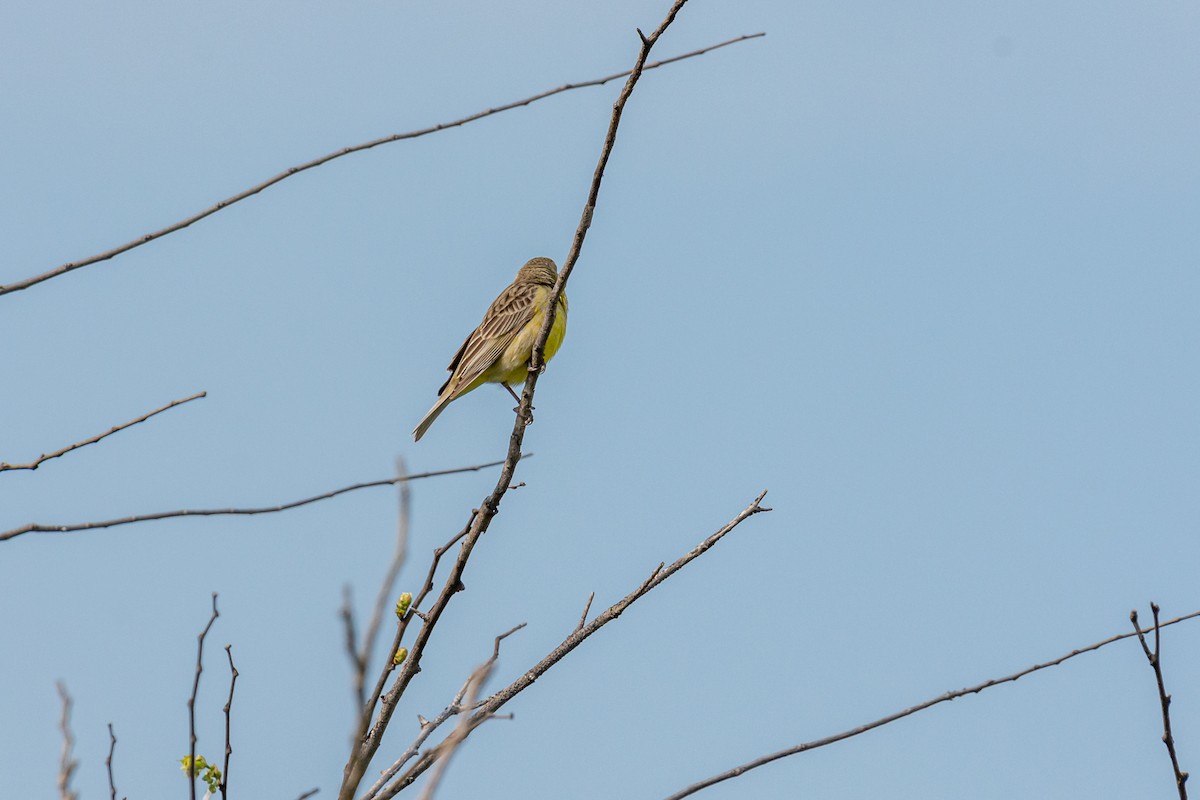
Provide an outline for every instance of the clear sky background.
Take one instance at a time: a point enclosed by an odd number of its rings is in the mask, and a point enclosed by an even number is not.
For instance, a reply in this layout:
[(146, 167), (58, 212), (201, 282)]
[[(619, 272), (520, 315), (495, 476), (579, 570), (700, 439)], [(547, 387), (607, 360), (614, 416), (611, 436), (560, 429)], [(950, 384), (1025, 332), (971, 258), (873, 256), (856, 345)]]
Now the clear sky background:
[[(380, 768), (445, 704), (503, 629), (529, 623), (506, 643), (491, 688), (518, 677), (571, 631), (591, 590), (603, 609), (730, 519), (766, 487), (770, 507), (604, 629), (475, 734), (451, 765), (440, 798), (655, 798), (764, 753), (854, 726), (947, 691), (1010, 672), (1128, 629), (1128, 611), (1157, 599), (1168, 617), (1199, 609), (1200, 404), (1200, 10), (1186, 2), (692, 2), (659, 44), (658, 58), (763, 29), (768, 36), (646, 74), (630, 102), (570, 293), (569, 335), (539, 386), (519, 481), (476, 553), (379, 757)], [(452, 405), (418, 446), (408, 434), (429, 406), (460, 341), (528, 257), (565, 258), (620, 83), (558, 97), (458, 129), (337, 160), (139, 250), (0, 299), (0, 461), (25, 461), (202, 389), (210, 395), (31, 472), (0, 473), (0, 529), (184, 508), (271, 505), (390, 474), (397, 454), (416, 472), (501, 459), (512, 427), (511, 399), (489, 386)], [(381, 135), (422, 127), (633, 64), (639, 27), (657, 26), (666, 1), (489, 3), (71, 2), (5, 4), (0, 11), (0, 283), (21, 279), (160, 228), (298, 162)], [(106, 797), (107, 722), (116, 725), (116, 786), (132, 799), (186, 797), (187, 695), (211, 591), (221, 593), (199, 700), (199, 753), (220, 754), (229, 642), (241, 674), (234, 703), (232, 797), (288, 800), (314, 786), (335, 797), (354, 713), (338, 608), (347, 582), (365, 616), (392, 551), (397, 497), (386, 487), (267, 517), (170, 520), (90, 533), (26, 535), (0, 545), (0, 769), (6, 798), (52, 797), (60, 746), (55, 679), (72, 692), (82, 797)], [(709, 798), (1172, 797), (1152, 673), (1133, 640), (822, 750), (776, 763), (699, 795)], [(432, 550), (459, 529), (496, 480), (492, 471), (415, 483), (411, 555), (399, 588), (417, 589)], [(1164, 659), (1183, 767), (1200, 772), (1200, 622), (1165, 632)]]

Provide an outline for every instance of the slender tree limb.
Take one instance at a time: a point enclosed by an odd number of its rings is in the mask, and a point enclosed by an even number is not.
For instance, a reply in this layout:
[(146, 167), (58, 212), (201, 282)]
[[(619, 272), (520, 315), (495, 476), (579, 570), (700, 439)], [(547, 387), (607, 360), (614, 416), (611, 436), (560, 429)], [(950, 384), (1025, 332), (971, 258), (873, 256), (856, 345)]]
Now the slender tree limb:
[[(659, 564), (647, 579), (626, 596), (581, 628), (577, 629), (534, 666), (524, 671), (516, 681), (492, 695), (478, 705), (471, 717), (471, 722), (475, 725), (492, 716), (503, 706), (531, 685), (590, 636), (618, 617), (633, 604), (692, 561), (701, 556), (745, 520), (757, 514), (772, 511), (760, 505), (766, 494), (765, 490), (748, 506), (731, 520), (691, 550), (669, 565)], [(405, 788), (437, 761), (439, 754), (435, 750), (427, 752), (389, 787), (389, 792), (381, 793), (378, 800), (386, 800)]]
[(108, 777), (111, 800), (116, 800), (117, 792), (115, 784), (113, 769), (113, 761), (117, 740), (114, 732), (112, 723), (108, 723), (108, 729), (110, 736), (110, 749), (107, 757), (105, 761)]
[[(615, 104), (599, 160), (589, 189), (587, 201), (569, 253), (553, 289), (548, 297), (546, 317), (533, 348), (529, 371), (509, 442), (508, 454), (495, 488), (471, 516), (459, 553), (435, 602), (424, 614), (423, 623), (392, 687), (380, 697), (381, 704), (376, 722), (355, 744), (346, 765), (338, 800), (352, 800), (368, 766), (378, 749), (400, 699), (419, 670), (425, 646), (454, 594), (463, 589), (461, 578), (474, 547), (487, 530), (498, 511), (501, 500), (512, 484), (527, 424), (531, 421), (532, 401), (538, 376), (544, 365), (544, 351), (558, 301), (577, 259), (591, 221), (605, 167), (612, 150), (623, 109), (644, 69), (651, 48), (674, 19), (687, 0), (675, 0), (665, 19), (648, 39), (643, 41), (635, 64)], [(397, 639), (403, 634), (398, 630)]]
[[(181, 517), (217, 516), (226, 515), (253, 515), (282, 512), (363, 489), (394, 485), (415, 480), (477, 471), (501, 465), (506, 462), (497, 461), (466, 467), (433, 471), (356, 484), (281, 505), (264, 507), (184, 510), (177, 510), (132, 516), (102, 521), (59, 525), (46, 525), (34, 523), (0, 533), (0, 542), (28, 533), (59, 533), (108, 528), (135, 523)], [(529, 458), (533, 454), (523, 454), (520, 458)]]
[[(382, 620), (388, 608), (394, 604), (393, 597), (398, 576), (407, 558), (411, 511), (411, 491), (407, 482), (399, 482), (398, 487), (398, 513), (396, 545), (392, 560), (381, 584), (362, 645), (360, 662), (364, 665), (364, 674), (359, 676), (356, 684), (361, 706), (364, 693), (363, 681), (365, 677), (365, 666), (369, 661), (374, 650)], [(396, 463), (397, 479), (402, 479), (408, 472), (403, 458), (397, 458)]]
[(315, 796), (319, 792), (319, 788), (315, 788), (303, 793), (296, 798), (296, 800), (306, 800), (311, 797)]
[[(1011, 682), (1038, 671), (1056, 666), (1075, 657), (1140, 634), (1135, 631), (1114, 636), (1074, 650), (1055, 659), (1037, 664), (1007, 676), (991, 679), (967, 688), (948, 692), (939, 696), (860, 726), (829, 736), (791, 747), (756, 759), (691, 785), (669, 796), (666, 800), (679, 800), (718, 783), (737, 777), (749, 771), (785, 757), (820, 748), (870, 731), (945, 702)], [(1200, 616), (1200, 610), (1162, 623), (1162, 628)]]
[(1131, 610), (1130, 619), (1142, 649), (1155, 674), (1161, 709), (1164, 731), (1162, 739), (1168, 751), (1180, 800), (1187, 800), (1186, 784), (1190, 773), (1181, 770), (1176, 752), (1169, 711), (1172, 696), (1166, 693), (1161, 665), (1159, 605), (1152, 602), (1151, 607), (1154, 620), (1154, 650), (1150, 650), (1143, 632), (1139, 626), (1137, 609)]
[[(291, 168), (233, 195), (201, 211), (173, 224), (92, 256), (68, 263), (33, 277), (0, 286), (0, 295), (16, 292), (83, 267), (104, 261), (181, 230), (295, 175), (347, 155), (390, 143), (419, 137), (464, 125), (489, 116), (528, 105), (554, 95), (582, 88), (601, 85), (631, 74), (627, 71), (578, 83), (563, 85), (514, 102), (491, 108), (448, 122), (408, 132), (389, 135), (356, 145), (345, 147)], [(653, 69), (710, 52), (736, 43), (765, 36), (762, 32), (734, 38), (670, 58), (645, 65), (639, 69)]]
[(231, 651), (231, 645), (227, 644), (224, 649), (227, 655), (231, 673), (230, 686), (228, 698), (223, 710), (225, 721), (225, 744), (223, 765), (220, 786), (221, 795), (223, 800), (227, 800), (227, 789), (230, 757), (232, 752), (231, 743), (231, 711), (235, 685), (239, 674), (233, 662)]
[(460, 706), (458, 723), (453, 731), (437, 748), (440, 755), (436, 769), (423, 789), (420, 800), (432, 800), (452, 757), (474, 728), (482, 722), (472, 723), (472, 715), (463, 712), (472, 708), (477, 704), (479, 693), (489, 677), (498, 659), (500, 644), (503, 639), (524, 627), (527, 623), (523, 623), (496, 637), (492, 656), (474, 670), (466, 685), (465, 704)]
[[(372, 717), (386, 686), (387, 681), (398, 666), (393, 657), (398, 652), (409, 623), (415, 616), (427, 623), (429, 618), (418, 609), (434, 588), (434, 579), (442, 557), (459, 541), (471, 531), (470, 523), (445, 544), (435, 549), (425, 580), (419, 593), (410, 605), (408, 612), (398, 620), (397, 629), (386, 659), (371, 695), (363, 707), (354, 739), (351, 744), (352, 750), (350, 758), (355, 759), (360, 752), (359, 744), (367, 736), (370, 729)], [(479, 511), (475, 509), (472, 513), (472, 521)]]
[(355, 692), (356, 708), (361, 709), (366, 702), (364, 683), (367, 665), (360, 657), (353, 606), (352, 586), (348, 583), (343, 586), (343, 603), (340, 613), (343, 621), (344, 635), (344, 646), (351, 664), (352, 672), (352, 684)]
[[(396, 548), (391, 562), (382, 582), (361, 648), (356, 635), (352, 606), (351, 591), (348, 585), (344, 588), (344, 601), (342, 615), (346, 632), (346, 645), (353, 671), (352, 683), (359, 711), (368, 718), (364, 724), (368, 725), (377, 695), (368, 708), (366, 693), (366, 672), (375, 649), (379, 628), (393, 593), (398, 575), (407, 557), (407, 551), (411, 510), (411, 493), (407, 482), (400, 482)], [(396, 458), (397, 479), (401, 479), (408, 473), (403, 458)], [(398, 637), (387, 657), (391, 666), (391, 659), (400, 643)], [(385, 675), (391, 671), (385, 667)]]
[(195, 705), (201, 674), (203, 670), (203, 649), (205, 638), (219, 615), (217, 607), (217, 593), (213, 592), (212, 597), (212, 614), (207, 624), (198, 637), (196, 665), (192, 690), (191, 694), (187, 703), (189, 722), (189, 790), (191, 800), (195, 800), (196, 794), (196, 780), (198, 774), (195, 768), (197, 736), (195, 730)]
[(60, 720), (60, 728), (63, 738), (63, 744), (60, 760), (60, 767), (57, 779), (60, 800), (77, 800), (78, 794), (69, 786), (73, 775), (79, 763), (73, 758), (74, 739), (70, 725), (72, 701), (63, 682), (59, 681), (56, 686), (61, 701), (62, 709)]
[(36, 459), (26, 464), (9, 464), (5, 462), (0, 462), (0, 472), (15, 470), (36, 470), (41, 464), (88, 445), (94, 444), (120, 431), (146, 421), (156, 415), (193, 400), (206, 397), (206, 392), (202, 391), (188, 397), (173, 401), (168, 404), (132, 420), (114, 427), (106, 432), (85, 440), (74, 443), (54, 452), (42, 454)]

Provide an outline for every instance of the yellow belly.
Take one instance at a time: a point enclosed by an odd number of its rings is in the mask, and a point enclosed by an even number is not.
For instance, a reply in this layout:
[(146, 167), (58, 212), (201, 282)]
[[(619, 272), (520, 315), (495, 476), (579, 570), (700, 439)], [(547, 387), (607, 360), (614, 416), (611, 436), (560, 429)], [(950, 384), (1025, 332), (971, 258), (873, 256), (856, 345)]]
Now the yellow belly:
[[(497, 360), (495, 364), (484, 373), (479, 382), (502, 382), (511, 386), (523, 383), (527, 376), (534, 343), (543, 323), (550, 289), (539, 287), (534, 306), (535, 310), (531, 320), (514, 338)], [(564, 339), (567, 321), (567, 302), (565, 292), (560, 298), (551, 330), (546, 345), (544, 353), (547, 362), (555, 355)]]

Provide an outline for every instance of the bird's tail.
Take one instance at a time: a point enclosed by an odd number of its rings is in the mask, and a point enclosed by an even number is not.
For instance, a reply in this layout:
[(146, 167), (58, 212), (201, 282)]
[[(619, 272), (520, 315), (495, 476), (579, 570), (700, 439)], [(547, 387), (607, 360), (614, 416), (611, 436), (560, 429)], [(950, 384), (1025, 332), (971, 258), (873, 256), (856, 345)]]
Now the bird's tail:
[(414, 441), (419, 441), (423, 436), (431, 425), (450, 402), (454, 398), (453, 393), (447, 392), (440, 396), (438, 400), (422, 419), (413, 431)]

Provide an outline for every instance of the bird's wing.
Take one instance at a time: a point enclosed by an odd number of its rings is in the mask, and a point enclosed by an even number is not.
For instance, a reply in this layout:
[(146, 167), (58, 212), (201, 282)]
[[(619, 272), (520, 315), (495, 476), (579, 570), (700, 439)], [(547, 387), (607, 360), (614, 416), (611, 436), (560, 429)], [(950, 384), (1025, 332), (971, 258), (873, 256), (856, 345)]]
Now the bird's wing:
[(439, 392), (439, 396), (449, 388), (454, 396), (460, 394), (494, 364), (516, 335), (533, 317), (537, 286), (533, 284), (513, 284), (503, 291), (490, 306), (481, 323), (467, 338), (448, 368), (453, 373)]

